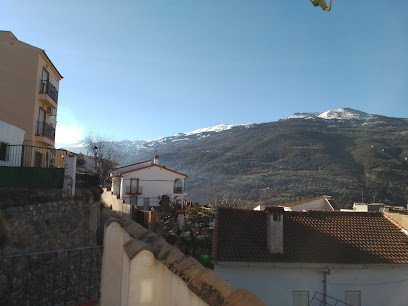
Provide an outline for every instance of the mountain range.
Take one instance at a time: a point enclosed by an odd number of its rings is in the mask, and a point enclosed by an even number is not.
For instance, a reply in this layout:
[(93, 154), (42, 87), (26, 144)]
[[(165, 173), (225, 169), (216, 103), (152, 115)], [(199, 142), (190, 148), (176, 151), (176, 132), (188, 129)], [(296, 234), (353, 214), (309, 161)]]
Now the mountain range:
[[(124, 158), (120, 162), (120, 166), (152, 158), (156, 151), (160, 158), (160, 164), (189, 175), (186, 188), (189, 193), (190, 200), (207, 203), (218, 197), (225, 197), (231, 200), (240, 198), (240, 202), (250, 207), (261, 203), (280, 204), (323, 195), (332, 195), (341, 207), (349, 207), (355, 202), (382, 202), (393, 205), (405, 205), (408, 201), (408, 119), (369, 114), (349, 108), (342, 108), (319, 113), (295, 113), (291, 117), (275, 122), (256, 124), (228, 125), (220, 125), (162, 138), (140, 141), (125, 140), (114, 143), (123, 153)], [(84, 149), (83, 143), (73, 145), (65, 148), (77, 152)]]

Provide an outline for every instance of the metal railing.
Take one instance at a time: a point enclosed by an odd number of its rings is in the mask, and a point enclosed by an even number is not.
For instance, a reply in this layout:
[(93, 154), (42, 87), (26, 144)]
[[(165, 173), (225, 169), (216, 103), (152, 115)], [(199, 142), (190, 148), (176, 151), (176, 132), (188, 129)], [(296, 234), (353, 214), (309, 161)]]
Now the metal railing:
[(67, 154), (66, 150), (47, 148), (34, 146), (24, 145), (6, 145), (1, 147), (0, 162), (0, 166), (7, 167), (29, 167), (52, 168), (64, 168), (65, 163), (64, 159)]
[(55, 86), (51, 84), (48, 80), (41, 80), (40, 83), (40, 94), (46, 94), (52, 98), (55, 103), (59, 102), (58, 101), (58, 91), (55, 87)]
[(129, 194), (141, 194), (142, 192), (142, 187), (140, 186), (134, 187), (136, 186), (127, 186), (126, 189), (126, 193)]
[(316, 291), (313, 296), (309, 304), (309, 306), (352, 306), (352, 305), (340, 300), (335, 298)]
[(36, 136), (43, 136), (50, 139), (54, 141), (55, 139), (55, 128), (46, 122), (38, 121), (37, 130)]
[(178, 194), (182, 194), (183, 192), (183, 187), (174, 187), (173, 193)]
[(100, 298), (101, 264), (103, 246), (73, 249), (0, 257), (0, 299), (2, 305), (59, 305), (76, 304)]

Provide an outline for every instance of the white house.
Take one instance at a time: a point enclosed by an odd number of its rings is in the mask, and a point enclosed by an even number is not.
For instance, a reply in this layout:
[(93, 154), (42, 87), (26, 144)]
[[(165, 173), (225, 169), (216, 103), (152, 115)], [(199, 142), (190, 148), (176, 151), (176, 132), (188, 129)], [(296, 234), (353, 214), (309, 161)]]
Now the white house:
[[(12, 166), (17, 167), (21, 166), (21, 146), (24, 142), (25, 131), (17, 127), (6, 122), (0, 120), (0, 166)], [(15, 145), (19, 145), (15, 147)]]
[(354, 211), (369, 212), (379, 211), (380, 212), (384, 212), (385, 205), (382, 203), (370, 203), (372, 204), (366, 203), (354, 203), (353, 205), (353, 209)]
[(268, 208), (264, 211), (246, 210), (220, 207), (217, 211), (212, 255), (215, 271), (223, 277), (235, 287), (242, 287), (254, 293), (268, 305), (321, 305), (321, 300), (329, 305), (376, 305), (407, 305), (408, 297), (408, 232), (382, 213), (376, 212), (306, 211), (305, 212), (287, 211), (280, 207)]
[(160, 206), (159, 201), (162, 196), (168, 196), (170, 205), (173, 203), (178, 208), (183, 209), (184, 198), (188, 195), (185, 191), (185, 183), (186, 175), (159, 165), (159, 157), (156, 155), (153, 163), (149, 160), (117, 168), (111, 171), (112, 185), (111, 191), (114, 195), (118, 195), (120, 199), (123, 199), (124, 203), (131, 204), (138, 207), (139, 209), (148, 210), (152, 207), (156, 207)]
[[(327, 210), (331, 211), (336, 210), (340, 210), (337, 204), (332, 197), (325, 195), (313, 198), (299, 201), (295, 202), (278, 205), (278, 207), (283, 207), (285, 211), (293, 211), (314, 210)], [(254, 208), (254, 210), (263, 211), (268, 207), (272, 207), (272, 205), (265, 204), (261, 204)]]

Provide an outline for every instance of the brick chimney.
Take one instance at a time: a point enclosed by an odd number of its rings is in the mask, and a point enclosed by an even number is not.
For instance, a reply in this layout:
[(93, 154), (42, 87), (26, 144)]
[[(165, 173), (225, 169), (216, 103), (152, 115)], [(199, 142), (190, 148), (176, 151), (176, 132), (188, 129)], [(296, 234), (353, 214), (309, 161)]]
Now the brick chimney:
[(283, 221), (284, 207), (268, 207), (264, 210), (267, 214), (267, 246), (271, 253), (283, 253)]
[(154, 164), (158, 164), (159, 162), (159, 156), (156, 154), (154, 157)]

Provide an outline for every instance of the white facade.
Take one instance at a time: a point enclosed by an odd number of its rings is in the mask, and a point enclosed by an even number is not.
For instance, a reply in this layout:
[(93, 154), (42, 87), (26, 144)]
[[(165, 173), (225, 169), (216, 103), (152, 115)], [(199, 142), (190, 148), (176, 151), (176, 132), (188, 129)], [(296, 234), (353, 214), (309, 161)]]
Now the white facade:
[(148, 210), (152, 207), (160, 206), (159, 201), (163, 195), (169, 196), (170, 205), (173, 204), (179, 208), (183, 208), (184, 199), (187, 195), (184, 188), (187, 175), (182, 174), (162, 166), (160, 166), (149, 161), (144, 162), (112, 170), (112, 191), (114, 195), (118, 195), (120, 199), (124, 199), (124, 203), (131, 204), (138, 207), (143, 207), (144, 210)]
[[(331, 198), (326, 196), (322, 196), (324, 197), (315, 198), (298, 202), (290, 204), (287, 204), (279, 205), (279, 207), (283, 207), (285, 211), (293, 211), (316, 210), (324, 210), (333, 211), (334, 209), (330, 203)], [(264, 204), (256, 206), (253, 210), (261, 211), (265, 210), (266, 207), (271, 207), (271, 205)]]
[(24, 137), (25, 131), (19, 128), (0, 120), (0, 143), (2, 151), (0, 155), (1, 156), (0, 161), (0, 166), (12, 166), (19, 167), (21, 164), (21, 158), (13, 157), (12, 159), (9, 155), (12, 153), (21, 156), (21, 147), (10, 150), (9, 145), (23, 145), (24, 141)]
[[(247, 289), (255, 294), (268, 305), (303, 305), (301, 298), (308, 299), (307, 305), (320, 305), (316, 301), (312, 301), (314, 294), (318, 292), (342, 301), (349, 301), (360, 298), (360, 304), (355, 302), (355, 306), (361, 305), (380, 306), (387, 305), (400, 306), (407, 305), (408, 297), (408, 265), (367, 265), (363, 266), (355, 265), (336, 266), (320, 265), (273, 264), (229, 263), (216, 263), (213, 269), (233, 286)], [(299, 293), (303, 294), (299, 300)]]
[(370, 203), (372, 204), (364, 203), (354, 203), (353, 206), (353, 211), (363, 212), (376, 211), (383, 212), (384, 210), (385, 205), (382, 203)]

